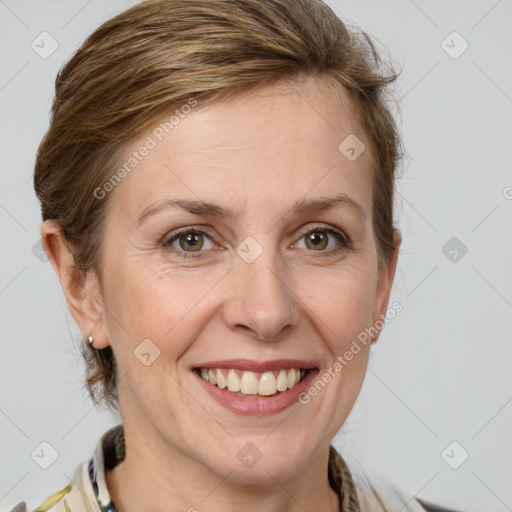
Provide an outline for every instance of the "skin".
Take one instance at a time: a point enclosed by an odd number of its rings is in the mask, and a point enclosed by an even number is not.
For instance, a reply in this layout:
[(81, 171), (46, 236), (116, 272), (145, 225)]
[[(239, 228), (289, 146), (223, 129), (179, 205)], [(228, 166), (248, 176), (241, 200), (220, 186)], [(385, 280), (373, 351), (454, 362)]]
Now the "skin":
[[(119, 365), (119, 394), (126, 441), (127, 458), (107, 475), (107, 484), (118, 511), (159, 510), (260, 511), (338, 510), (338, 501), (328, 482), (326, 469), (330, 441), (342, 426), (354, 404), (364, 380), (370, 348), (369, 342), (307, 405), (297, 403), (279, 413), (267, 416), (241, 416), (222, 407), (205, 392), (190, 369), (200, 362), (229, 358), (244, 358), (263, 361), (288, 357), (317, 361), (321, 377), (360, 333), (386, 314), (398, 253), (394, 251), (388, 264), (379, 270), (372, 221), (372, 179), (374, 162), (369, 142), (342, 92), (336, 96), (325, 80), (309, 78), (301, 83), (268, 85), (220, 103), (193, 109), (111, 193), (105, 223), (103, 296), (93, 272), (82, 282), (73, 271), (71, 254), (57, 226), (49, 220), (40, 227), (44, 247), (59, 277), (71, 311), (85, 338), (92, 332), (96, 349), (111, 345)], [(180, 208), (165, 209), (136, 225), (139, 214), (151, 204), (169, 198), (209, 201), (234, 211), (232, 219), (193, 214)], [(341, 203), (324, 212), (310, 212), (297, 217), (291, 207), (299, 200), (333, 196), (344, 193), (362, 206), (365, 216)], [(207, 233), (188, 252), (200, 257), (184, 258), (186, 239), (174, 239), (174, 253), (160, 243), (184, 226)], [(367, 149), (352, 163), (337, 148), (350, 133), (363, 140)], [(253, 263), (246, 263), (235, 250), (248, 235), (253, 237), (264, 251)], [(148, 337), (160, 349), (160, 356), (147, 367), (132, 352)], [(235, 455), (249, 441), (263, 454), (257, 464), (247, 469)], [(300, 228), (315, 227), (317, 235), (328, 237), (320, 248), (307, 244)], [(351, 241), (348, 247), (322, 229), (331, 227), (342, 231)], [(150, 130), (125, 147), (126, 158), (143, 144)]]

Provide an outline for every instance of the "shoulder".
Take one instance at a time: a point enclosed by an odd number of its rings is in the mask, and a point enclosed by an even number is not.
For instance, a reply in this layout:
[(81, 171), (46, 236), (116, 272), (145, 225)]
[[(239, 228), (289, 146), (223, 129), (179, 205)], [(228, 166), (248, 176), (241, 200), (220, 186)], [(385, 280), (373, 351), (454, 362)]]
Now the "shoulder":
[(91, 493), (92, 489), (88, 477), (88, 468), (89, 462), (87, 461), (80, 464), (75, 471), (72, 482), (61, 489), (48, 495), (39, 505), (34, 508), (29, 507), (25, 501), (19, 503), (8, 512), (96, 512), (100, 510), (91, 499)]
[[(124, 458), (124, 429), (122, 424), (118, 424), (106, 431), (97, 442), (92, 457), (88, 460), (81, 463), (76, 469), (70, 483), (61, 489), (48, 495), (36, 508), (32, 508), (24, 501), (19, 503), (7, 512), (87, 512), (116, 511), (111, 501), (105, 481), (105, 474), (107, 470), (112, 468)], [(103, 504), (101, 509), (99, 503)]]
[(380, 474), (364, 469), (353, 460), (349, 465), (331, 444), (329, 459), (329, 476), (332, 488), (338, 493), (343, 510), (357, 510), (361, 512), (385, 512), (389, 511), (416, 512), (455, 512), (427, 502), (407, 493), (400, 489), (392, 482)]
[(360, 503), (360, 512), (389, 511), (396, 510), (400, 510), (404, 512), (457, 512), (428, 502), (406, 492), (399, 488), (393, 483), (381, 475), (369, 475), (365, 473), (359, 472), (353, 474), (354, 482), (358, 495)]
[(425, 512), (425, 508), (417, 500), (414, 496), (408, 496), (391, 482), (379, 475), (371, 475), (359, 471), (353, 472), (352, 473), (360, 504), (360, 508), (361, 512), (387, 511), (390, 510), (400, 510), (404, 512)]

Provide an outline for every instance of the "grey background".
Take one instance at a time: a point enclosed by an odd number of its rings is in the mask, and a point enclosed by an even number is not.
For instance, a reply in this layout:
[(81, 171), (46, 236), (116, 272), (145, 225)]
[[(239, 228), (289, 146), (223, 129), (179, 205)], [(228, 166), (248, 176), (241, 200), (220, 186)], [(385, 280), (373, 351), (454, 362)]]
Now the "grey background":
[[(512, 99), (511, 34), (512, 4), (510, 0), (437, 1), (413, 0), (329, 1), (339, 15), (366, 30), (388, 48), (392, 57), (403, 67), (396, 92), (401, 100), (400, 122), (407, 151), (402, 177), (398, 180), (397, 217), (404, 239), (391, 302), (399, 301), (404, 309), (388, 324), (373, 351), (366, 381), (355, 409), (333, 443), (356, 465), (385, 476), (412, 494), (469, 512), (512, 510), (512, 319), (512, 167), (510, 161)], [(56, 72), (89, 33), (108, 17), (137, 2), (129, 1), (70, 1), (0, 0), (0, 28), (2, 64), (0, 69), (1, 151), (0, 223), (2, 244), (0, 271), (1, 356), (0, 361), (0, 508), (6, 509), (24, 499), (33, 507), (68, 483), (76, 466), (90, 456), (101, 433), (121, 420), (93, 407), (82, 385), (83, 369), (78, 350), (79, 332), (70, 315), (53, 268), (32, 252), (39, 239), (40, 211), (32, 186), (32, 172), (36, 149), (46, 129)], [(58, 457), (48, 469), (42, 469), (30, 455), (45, 440), (58, 452)], [(44, 30), (59, 43), (55, 52), (44, 60), (30, 46)], [(456, 470), (449, 466), (460, 464), (465, 451), (470, 455)], [(457, 245), (442, 249), (453, 236)], [(448, 253), (456, 247), (458, 261)], [(454, 59), (464, 47), (464, 39), (470, 47)], [(461, 242), (468, 248), (464, 256), (460, 250)]]

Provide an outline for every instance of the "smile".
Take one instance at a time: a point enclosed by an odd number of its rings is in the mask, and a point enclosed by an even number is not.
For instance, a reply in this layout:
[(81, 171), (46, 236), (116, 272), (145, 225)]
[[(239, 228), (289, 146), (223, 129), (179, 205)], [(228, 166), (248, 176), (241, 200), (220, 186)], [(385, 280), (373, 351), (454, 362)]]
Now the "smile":
[(205, 391), (207, 395), (224, 408), (238, 415), (267, 416), (280, 413), (289, 407), (299, 404), (298, 396), (305, 391), (319, 372), (320, 363), (316, 361), (300, 359), (280, 359), (261, 361), (241, 358), (199, 362), (191, 368), (200, 387)]
[(244, 397), (257, 396), (266, 397), (275, 395), (293, 388), (297, 385), (306, 377), (308, 370), (297, 368), (293, 368), (261, 372), (245, 371), (236, 369), (216, 368), (200, 368), (199, 372), (203, 380), (221, 389), (225, 389), (233, 393), (237, 396)]

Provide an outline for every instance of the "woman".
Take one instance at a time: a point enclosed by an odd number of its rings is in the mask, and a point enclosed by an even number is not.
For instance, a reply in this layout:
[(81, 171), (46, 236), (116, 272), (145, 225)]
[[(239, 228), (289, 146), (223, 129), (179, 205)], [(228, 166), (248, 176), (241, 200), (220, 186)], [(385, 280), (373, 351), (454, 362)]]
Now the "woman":
[(36, 511), (243, 510), (296, 511), (430, 510), (426, 504), (353, 473), (330, 443), (352, 409), (365, 377), (371, 343), (376, 342), (385, 321), (401, 238), (393, 223), (394, 172), (401, 151), (396, 127), (382, 94), (395, 75), (379, 72), (378, 58), (367, 35), (350, 32), (321, 0), (147, 0), (101, 25), (58, 74), (51, 125), (38, 151), (33, 182), (42, 206), (42, 244), (59, 278), (71, 312), (83, 335), (88, 389), (95, 403), (120, 410), (123, 423), (103, 434), (92, 458), (79, 466), (70, 484), (44, 501)]

